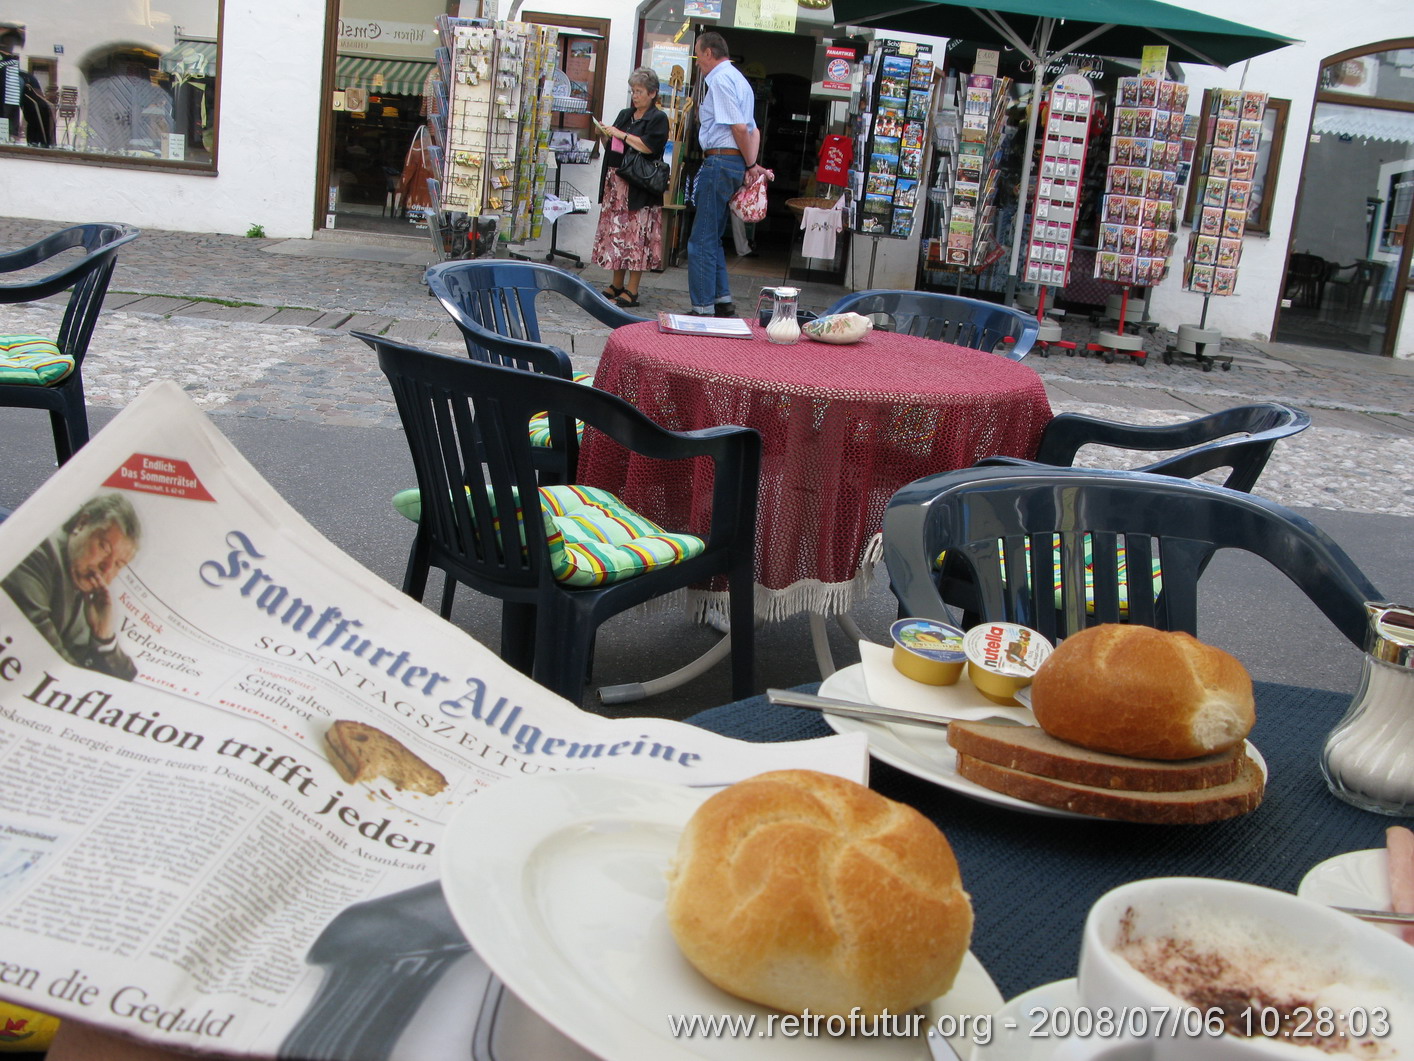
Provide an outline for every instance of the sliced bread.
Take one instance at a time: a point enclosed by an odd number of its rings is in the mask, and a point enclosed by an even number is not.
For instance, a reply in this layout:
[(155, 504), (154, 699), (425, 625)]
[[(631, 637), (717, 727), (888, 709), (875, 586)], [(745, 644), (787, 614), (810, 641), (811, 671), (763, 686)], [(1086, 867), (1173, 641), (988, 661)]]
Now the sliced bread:
[(948, 741), (958, 752), (1001, 767), (1096, 788), (1152, 792), (1171, 792), (1228, 785), (1238, 777), (1244, 756), (1240, 746), (1220, 753), (1177, 761), (1148, 760), (1089, 750), (1053, 737), (1039, 728), (983, 722), (953, 721), (948, 728)]
[(1261, 803), (1265, 778), (1260, 768), (1243, 753), (1237, 779), (1224, 785), (1180, 792), (1143, 792), (1109, 789), (1060, 781), (1001, 766), (959, 752), (956, 769), (961, 776), (991, 790), (1034, 803), (1101, 818), (1151, 824), (1200, 824), (1231, 818), (1254, 810)]

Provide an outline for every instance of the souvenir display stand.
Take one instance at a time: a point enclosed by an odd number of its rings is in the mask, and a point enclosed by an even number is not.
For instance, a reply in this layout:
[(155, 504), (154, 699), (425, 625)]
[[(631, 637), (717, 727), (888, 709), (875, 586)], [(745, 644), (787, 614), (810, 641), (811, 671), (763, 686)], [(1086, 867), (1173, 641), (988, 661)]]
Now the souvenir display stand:
[(868, 235), (903, 239), (911, 237), (924, 174), (924, 152), (927, 122), (932, 109), (934, 67), (931, 46), (890, 39), (878, 39), (872, 45), (857, 126), (857, 142), (854, 158), (863, 164), (863, 173), (857, 175), (854, 197), (860, 206), (855, 214), (855, 231)]
[(1004, 76), (977, 73), (959, 76), (954, 94), (946, 91), (938, 106), (934, 126), (935, 168), (928, 195), (928, 235), (922, 254), (926, 281), (928, 272), (952, 274), (960, 291), (963, 273), (978, 271), (995, 261), (1004, 250), (996, 242), (994, 227), (995, 204), (1011, 79)]
[[(577, 268), (582, 268), (585, 263), (579, 255), (558, 249), (558, 220), (567, 214), (587, 214), (592, 206), (590, 199), (577, 186), (565, 179), (565, 168), (590, 164), (595, 154), (595, 141), (578, 139), (573, 129), (553, 128), (550, 133), (550, 148), (555, 160), (553, 188), (546, 193), (543, 214), (551, 226), (551, 242), (543, 261), (551, 264), (557, 256), (570, 261)], [(562, 70), (554, 70), (552, 81), (551, 115), (584, 114), (589, 110), (587, 100), (572, 95), (570, 81)]]
[(1102, 355), (1110, 363), (1120, 353), (1142, 364), (1146, 356), (1143, 337), (1125, 331), (1131, 289), (1154, 286), (1166, 276), (1178, 219), (1177, 174), (1182, 148), (1184, 112), (1188, 96), (1187, 85), (1159, 77), (1145, 76), (1119, 78), (1101, 224), (1095, 276), (1121, 286), (1116, 330), (1100, 332), (1087, 348)]
[(434, 218), (430, 227), (439, 257), (483, 257), (494, 253), (496, 243), (521, 243), (541, 236), (554, 71), (555, 27), (439, 16), (436, 22), (441, 42), (430, 125), (437, 145), (442, 177), (431, 187)]
[(1192, 227), (1184, 262), (1184, 289), (1203, 294), (1203, 307), (1199, 325), (1180, 324), (1175, 345), (1165, 352), (1165, 361), (1171, 364), (1175, 352), (1191, 356), (1208, 372), (1216, 362), (1225, 370), (1231, 369), (1232, 356), (1220, 354), (1221, 332), (1205, 327), (1209, 299), (1234, 294), (1268, 94), (1254, 91), (1220, 90), (1212, 94), (1210, 111), (1199, 119), (1206, 125), (1205, 151), (1195, 164), (1196, 191)]

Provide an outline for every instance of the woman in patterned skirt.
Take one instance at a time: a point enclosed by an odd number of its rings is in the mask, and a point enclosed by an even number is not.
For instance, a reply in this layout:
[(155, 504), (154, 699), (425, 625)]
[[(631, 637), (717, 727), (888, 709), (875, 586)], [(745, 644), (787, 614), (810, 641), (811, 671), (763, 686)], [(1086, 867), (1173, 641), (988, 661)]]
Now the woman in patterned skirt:
[(599, 132), (611, 140), (605, 163), (606, 182), (591, 258), (593, 263), (612, 271), (612, 281), (603, 294), (623, 308), (637, 308), (640, 277), (645, 269), (661, 269), (662, 196), (628, 183), (616, 172), (626, 150), (636, 150), (656, 159), (661, 157), (668, 138), (669, 126), (667, 115), (658, 107), (659, 81), (654, 70), (639, 67), (628, 79), (632, 104), (619, 113), (611, 125), (599, 127)]

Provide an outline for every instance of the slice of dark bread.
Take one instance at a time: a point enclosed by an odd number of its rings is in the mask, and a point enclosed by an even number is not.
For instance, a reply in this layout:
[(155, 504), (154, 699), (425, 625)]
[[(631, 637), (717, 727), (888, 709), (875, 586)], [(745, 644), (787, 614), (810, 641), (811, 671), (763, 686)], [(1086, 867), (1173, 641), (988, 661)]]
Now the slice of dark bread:
[(1226, 752), (1184, 760), (1148, 760), (1088, 750), (1051, 736), (1037, 727), (980, 722), (954, 721), (949, 725), (948, 741), (958, 752), (992, 764), (1052, 779), (1099, 788), (1148, 792), (1169, 792), (1214, 787), (1231, 783), (1239, 776), (1244, 755), (1241, 745)]
[(1244, 753), (1238, 777), (1227, 785), (1177, 792), (1144, 792), (1108, 789), (1055, 780), (993, 764), (959, 752), (956, 771), (963, 777), (991, 790), (1034, 803), (1097, 817), (1131, 822), (1159, 824), (1201, 824), (1235, 817), (1253, 810), (1261, 803), (1265, 778), (1260, 768)]

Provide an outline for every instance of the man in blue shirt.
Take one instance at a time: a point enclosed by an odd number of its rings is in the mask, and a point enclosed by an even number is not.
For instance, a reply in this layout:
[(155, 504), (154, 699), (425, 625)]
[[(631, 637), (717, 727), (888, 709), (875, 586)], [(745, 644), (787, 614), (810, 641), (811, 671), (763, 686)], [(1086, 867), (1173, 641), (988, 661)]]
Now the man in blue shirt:
[(705, 157), (696, 179), (694, 196), (695, 218), (688, 244), (689, 293), (694, 314), (735, 317), (722, 240), (729, 215), (728, 203), (750, 170), (757, 169), (760, 138), (754, 118), (755, 97), (750, 84), (728, 59), (726, 42), (718, 32), (708, 32), (698, 36), (693, 53), (704, 77), (704, 95), (699, 113), (699, 143)]

